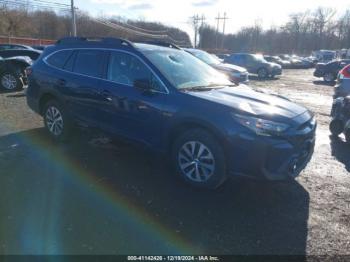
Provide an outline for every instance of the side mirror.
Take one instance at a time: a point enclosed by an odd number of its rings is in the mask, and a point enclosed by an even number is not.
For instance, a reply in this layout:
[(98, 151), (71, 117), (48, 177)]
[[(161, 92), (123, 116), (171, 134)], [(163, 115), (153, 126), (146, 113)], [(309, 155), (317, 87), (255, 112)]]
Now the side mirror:
[(136, 79), (134, 82), (134, 87), (143, 91), (147, 91), (151, 90), (151, 85), (149, 80), (147, 79)]

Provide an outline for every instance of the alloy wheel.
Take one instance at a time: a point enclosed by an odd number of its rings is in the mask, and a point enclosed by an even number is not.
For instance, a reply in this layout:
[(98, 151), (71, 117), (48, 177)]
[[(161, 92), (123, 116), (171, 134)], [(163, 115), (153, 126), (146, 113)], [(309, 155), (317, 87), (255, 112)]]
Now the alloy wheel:
[(4, 88), (8, 90), (12, 90), (16, 89), (17, 85), (17, 79), (11, 74), (7, 74), (9, 73), (2, 75), (1, 80), (1, 84)]
[(50, 132), (55, 136), (59, 136), (62, 134), (64, 125), (63, 118), (61, 112), (54, 106), (50, 106), (47, 110), (45, 115), (47, 127)]
[(189, 141), (182, 146), (178, 154), (178, 158), (179, 166), (183, 174), (189, 179), (195, 182), (205, 182), (214, 174), (215, 168), (215, 161), (214, 157), (212, 153), (208, 147), (202, 143), (198, 141)]

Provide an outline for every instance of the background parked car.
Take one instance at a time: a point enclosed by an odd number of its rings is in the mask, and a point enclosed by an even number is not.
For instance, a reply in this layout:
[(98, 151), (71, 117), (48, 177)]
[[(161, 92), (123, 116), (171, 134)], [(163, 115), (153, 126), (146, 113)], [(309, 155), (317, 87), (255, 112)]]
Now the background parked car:
[(224, 59), (230, 56), (229, 54), (217, 54), (215, 55), (221, 59)]
[(33, 45), (35, 46), (31, 46), (33, 49), (40, 50), (42, 51), (49, 46), (46, 45)]
[(0, 50), (4, 50), (19, 49), (28, 49), (30, 50), (34, 48), (31, 47), (26, 45), (16, 44), (0, 44)]
[(237, 65), (243, 67), (247, 69), (249, 73), (256, 74), (257, 74), (259, 78), (266, 78), (270, 76), (273, 77), (277, 75), (281, 75), (282, 73), (282, 68), (279, 64), (269, 62), (264, 59), (262, 55), (251, 54), (243, 53), (236, 53), (225, 59), (224, 62), (227, 63)]
[(24, 56), (28, 57), (32, 60), (34, 61), (37, 60), (40, 55), (41, 55), (42, 51), (31, 49), (14, 49), (10, 50), (1, 50), (0, 52), (0, 56), (4, 58), (7, 58), (19, 56)]
[(272, 56), (264, 55), (264, 59), (269, 62), (276, 63), (282, 66), (282, 68), (290, 68), (291, 66), (291, 65), (290, 61), (281, 59), (280, 57), (276, 56)]
[(337, 83), (335, 87), (335, 92), (334, 96), (335, 98), (340, 97), (345, 97), (350, 95), (350, 64), (346, 66), (339, 72), (337, 80)]
[(25, 69), (32, 64), (32, 60), (28, 57), (18, 57), (4, 58), (0, 57), (0, 89), (8, 91), (13, 91), (17, 90), (22, 89), (24, 84), (26, 84), (26, 80)]
[(336, 60), (326, 63), (318, 63), (314, 72), (314, 76), (317, 77), (323, 77), (324, 81), (327, 82), (331, 82), (335, 81), (340, 70), (345, 66), (349, 64), (350, 64), (350, 59), (343, 59), (341, 60)]
[(230, 64), (224, 63), (220, 60), (218, 59), (214, 56), (204, 51), (197, 49), (185, 49), (185, 50), (204, 62), (208, 64), (214, 68), (228, 76), (231, 81), (235, 83), (239, 83), (242, 82), (247, 83), (249, 80), (249, 76), (248, 72), (245, 68)]

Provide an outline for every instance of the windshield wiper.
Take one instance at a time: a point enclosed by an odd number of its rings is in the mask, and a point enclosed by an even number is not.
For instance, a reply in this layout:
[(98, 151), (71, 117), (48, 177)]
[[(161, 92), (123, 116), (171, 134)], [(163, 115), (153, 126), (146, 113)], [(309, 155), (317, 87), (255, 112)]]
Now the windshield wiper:
[(209, 85), (203, 85), (188, 87), (180, 88), (183, 90), (200, 91), (206, 91), (216, 89), (221, 89), (230, 86), (237, 86), (233, 84), (227, 84), (229, 85), (224, 84), (224, 85), (215, 84), (211, 84)]

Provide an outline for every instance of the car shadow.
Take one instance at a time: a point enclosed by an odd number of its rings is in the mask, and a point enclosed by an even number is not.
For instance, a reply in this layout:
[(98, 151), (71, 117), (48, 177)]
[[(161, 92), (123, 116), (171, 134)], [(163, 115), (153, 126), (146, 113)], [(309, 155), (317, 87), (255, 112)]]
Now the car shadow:
[(340, 137), (338, 137), (330, 136), (332, 157), (333, 156), (339, 161), (344, 164), (347, 171), (350, 172), (350, 147), (349, 143), (348, 143)]
[(185, 184), (172, 174), (171, 170), (164, 158), (125, 143), (111, 142), (106, 138), (90, 134), (82, 134), (71, 139), (69, 143), (61, 144), (54, 143), (48, 138), (43, 129), (36, 129), (0, 137), (0, 164), (1, 168), (0, 187), (2, 194), (0, 201), (3, 217), (1, 219), (2, 245), (0, 253), (23, 254), (196, 254), (239, 254), (243, 255), (256, 254), (305, 254), (307, 235), (307, 224), (309, 213), (309, 193), (296, 181), (281, 183), (268, 183), (238, 178), (232, 179), (216, 191), (201, 190)]
[(259, 78), (258, 76), (254, 75), (249, 75), (249, 80), (260, 81), (262, 82), (267, 81), (273, 81), (281, 79), (277, 76), (272, 78), (273, 77), (263, 78)]
[(313, 84), (318, 85), (330, 86), (334, 86), (336, 82), (335, 81), (333, 82), (327, 82), (319, 80), (315, 80), (314, 82), (313, 80)]

